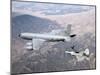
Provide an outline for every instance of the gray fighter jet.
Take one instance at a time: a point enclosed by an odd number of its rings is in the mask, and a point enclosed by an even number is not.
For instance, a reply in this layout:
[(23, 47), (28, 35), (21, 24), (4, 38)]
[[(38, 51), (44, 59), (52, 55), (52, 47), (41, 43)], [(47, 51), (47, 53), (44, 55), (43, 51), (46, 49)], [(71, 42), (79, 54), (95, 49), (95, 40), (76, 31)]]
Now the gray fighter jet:
[(82, 61), (86, 59), (87, 60), (89, 60), (89, 54), (90, 56), (89, 49), (87, 48), (83, 51), (78, 52), (72, 51), (65, 51), (65, 53), (71, 54), (71, 55), (76, 57), (77, 61), (78, 62)]

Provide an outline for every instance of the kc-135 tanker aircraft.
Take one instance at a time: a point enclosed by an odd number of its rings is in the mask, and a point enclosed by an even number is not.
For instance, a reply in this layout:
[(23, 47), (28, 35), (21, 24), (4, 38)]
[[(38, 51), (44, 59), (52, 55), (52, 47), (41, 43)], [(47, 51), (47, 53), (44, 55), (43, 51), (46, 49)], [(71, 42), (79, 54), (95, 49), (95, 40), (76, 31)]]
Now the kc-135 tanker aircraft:
[(51, 32), (40, 34), (42, 33), (20, 33), (19, 36), (20, 37), (27, 40), (33, 40), (30, 42), (26, 43), (26, 44), (25, 48), (29, 50), (39, 50), (44, 42), (60, 42), (58, 41), (66, 42), (70, 42), (72, 37), (75, 37), (77, 35), (75, 34), (71, 34), (71, 24), (69, 24), (68, 23), (67, 28), (61, 29), (52, 30)]

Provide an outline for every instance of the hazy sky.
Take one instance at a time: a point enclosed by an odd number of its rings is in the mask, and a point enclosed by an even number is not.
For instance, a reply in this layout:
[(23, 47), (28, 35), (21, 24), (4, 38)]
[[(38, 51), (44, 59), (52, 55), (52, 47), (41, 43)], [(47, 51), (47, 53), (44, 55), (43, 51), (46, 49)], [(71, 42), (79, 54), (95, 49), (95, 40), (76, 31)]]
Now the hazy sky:
[(51, 3), (53, 4), (49, 3), (44, 3), (30, 2), (23, 2), (13, 1), (12, 4), (12, 9), (15, 10), (24, 10), (37, 11), (42, 11), (47, 14), (49, 13), (50, 14), (57, 14), (62, 12), (63, 13), (75, 13), (85, 11), (87, 11), (94, 8), (94, 6), (89, 6), (83, 5), (85, 6), (81, 5), (77, 5), (65, 4), (59, 4)]

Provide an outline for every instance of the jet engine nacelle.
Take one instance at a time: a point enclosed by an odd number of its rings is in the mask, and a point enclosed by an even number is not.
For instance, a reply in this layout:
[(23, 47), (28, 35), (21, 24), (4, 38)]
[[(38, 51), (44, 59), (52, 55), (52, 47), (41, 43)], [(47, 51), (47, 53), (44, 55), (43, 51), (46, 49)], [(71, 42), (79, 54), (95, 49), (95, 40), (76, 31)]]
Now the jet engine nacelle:
[(32, 46), (32, 42), (28, 42), (27, 44), (26, 42), (26, 46)]
[(33, 49), (32, 44), (32, 42), (27, 42), (29, 43), (26, 43), (25, 49), (30, 50), (32, 50)]

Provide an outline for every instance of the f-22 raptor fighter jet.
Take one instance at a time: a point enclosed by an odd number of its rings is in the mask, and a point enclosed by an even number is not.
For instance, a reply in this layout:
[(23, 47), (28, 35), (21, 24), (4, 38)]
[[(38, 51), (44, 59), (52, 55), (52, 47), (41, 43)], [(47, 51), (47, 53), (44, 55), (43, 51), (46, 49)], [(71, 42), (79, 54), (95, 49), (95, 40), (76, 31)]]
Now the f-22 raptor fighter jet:
[(60, 29), (52, 30), (51, 32), (40, 34), (42, 33), (22, 33), (18, 36), (20, 37), (27, 40), (33, 40), (30, 42), (26, 43), (26, 47), (25, 48), (29, 50), (39, 50), (43, 43), (46, 42), (60, 42), (58, 41), (66, 42), (70, 42), (72, 37), (76, 36), (76, 34), (70, 34), (71, 32), (71, 25), (70, 24), (66, 26), (68, 27), (64, 29)]

